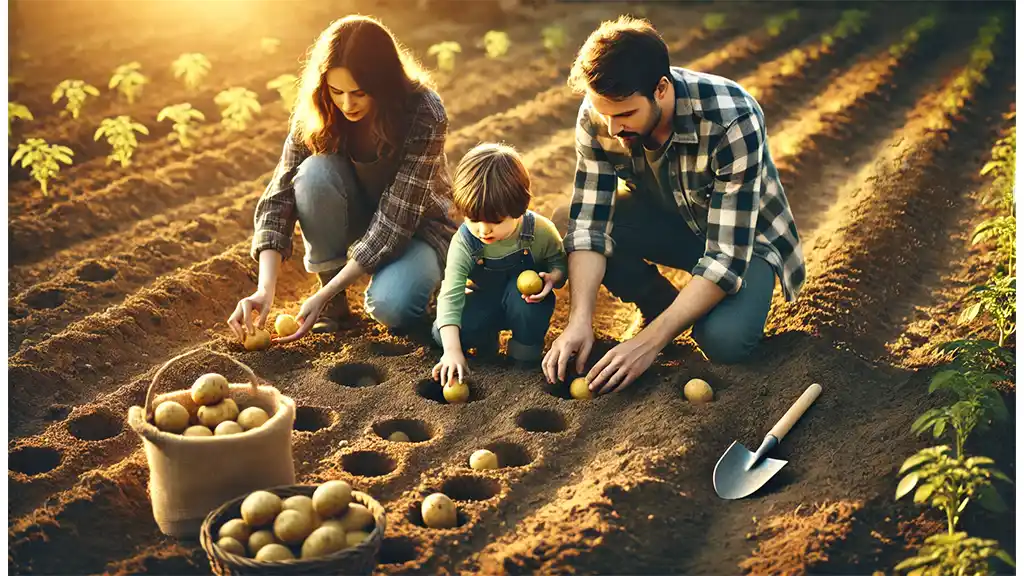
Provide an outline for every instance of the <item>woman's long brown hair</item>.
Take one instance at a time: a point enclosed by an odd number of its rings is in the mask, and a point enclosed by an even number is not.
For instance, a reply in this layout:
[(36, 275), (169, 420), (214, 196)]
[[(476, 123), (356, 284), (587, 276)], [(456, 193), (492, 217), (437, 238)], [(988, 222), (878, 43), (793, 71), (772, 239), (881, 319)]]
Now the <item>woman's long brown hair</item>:
[(303, 142), (314, 154), (335, 153), (345, 144), (348, 121), (331, 100), (326, 74), (333, 67), (347, 68), (360, 88), (373, 98), (376, 110), (372, 122), (371, 133), (377, 142), (378, 155), (397, 149), (402, 129), (402, 118), (409, 96), (413, 93), (433, 86), (431, 80), (415, 59), (381, 22), (371, 17), (352, 15), (334, 21), (320, 35), (310, 51), (301, 76), (292, 122), (297, 139)]

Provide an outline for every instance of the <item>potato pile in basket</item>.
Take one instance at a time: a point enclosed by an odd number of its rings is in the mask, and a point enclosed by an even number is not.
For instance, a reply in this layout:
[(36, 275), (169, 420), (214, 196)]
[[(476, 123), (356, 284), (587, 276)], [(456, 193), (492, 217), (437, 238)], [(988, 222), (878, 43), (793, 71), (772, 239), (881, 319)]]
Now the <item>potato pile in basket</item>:
[(269, 420), (269, 416), (265, 410), (254, 406), (240, 411), (235, 401), (229, 397), (230, 391), (228, 380), (220, 374), (208, 373), (199, 377), (192, 386), (190, 393), (191, 398), (198, 408), (194, 417), (181, 403), (173, 401), (162, 401), (154, 411), (154, 424), (161, 431), (188, 436), (220, 436), (241, 433), (261, 426)]
[(312, 496), (296, 495), (284, 499), (268, 491), (254, 491), (244, 499), (241, 506), (241, 517), (228, 520), (219, 529), (216, 545), (225, 552), (262, 561), (278, 561), (315, 558), (328, 555), (359, 544), (368, 538), (376, 521), (368, 508), (352, 501), (352, 488), (346, 481), (332, 480), (318, 486)]

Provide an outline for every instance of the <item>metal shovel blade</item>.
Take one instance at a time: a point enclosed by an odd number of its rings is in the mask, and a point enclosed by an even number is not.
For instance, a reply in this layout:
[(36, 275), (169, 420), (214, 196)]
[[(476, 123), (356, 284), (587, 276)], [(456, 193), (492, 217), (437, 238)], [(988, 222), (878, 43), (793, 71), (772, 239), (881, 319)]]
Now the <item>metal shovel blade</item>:
[(737, 441), (733, 442), (721, 457), (714, 468), (713, 477), (714, 488), (720, 497), (726, 499), (736, 499), (746, 497), (760, 488), (789, 461), (765, 457), (759, 463), (753, 464), (756, 455)]

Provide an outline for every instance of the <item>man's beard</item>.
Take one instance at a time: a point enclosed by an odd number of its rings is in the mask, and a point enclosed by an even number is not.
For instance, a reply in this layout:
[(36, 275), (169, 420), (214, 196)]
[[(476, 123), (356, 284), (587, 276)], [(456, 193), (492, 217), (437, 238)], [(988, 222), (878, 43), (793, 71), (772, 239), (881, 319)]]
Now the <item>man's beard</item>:
[(631, 139), (634, 143), (638, 140), (642, 142), (646, 145), (652, 143), (652, 137), (653, 133), (662, 119), (663, 113), (656, 101), (653, 101), (653, 110), (652, 119), (648, 126), (641, 133), (629, 131), (621, 131), (615, 136), (626, 139)]

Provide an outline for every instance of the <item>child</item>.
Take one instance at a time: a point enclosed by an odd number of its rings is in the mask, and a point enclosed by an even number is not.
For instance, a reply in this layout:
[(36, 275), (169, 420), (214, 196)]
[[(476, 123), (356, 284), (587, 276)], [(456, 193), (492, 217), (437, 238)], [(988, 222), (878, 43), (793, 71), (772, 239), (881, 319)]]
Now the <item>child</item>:
[[(563, 286), (567, 278), (567, 259), (558, 230), (549, 219), (528, 210), (531, 198), (530, 177), (517, 152), (507, 145), (484, 143), (469, 151), (455, 169), (453, 194), (455, 207), (464, 221), (453, 237), (447, 256), (446, 267), (437, 302), (437, 318), (433, 326), (433, 336), (444, 349), (443, 356), (431, 372), (445, 386), (457, 378), (460, 382), (469, 371), (464, 349), (475, 348), (484, 355), (497, 352), (499, 330), (511, 328), (512, 336), (507, 347), (509, 356), (518, 361), (539, 361), (555, 302), (554, 288)], [(532, 297), (521, 294), (517, 286), (518, 276), (525, 270), (536, 270), (543, 281), (542, 291)]]

